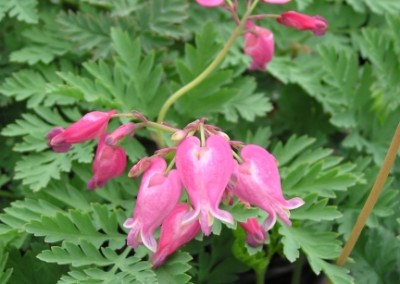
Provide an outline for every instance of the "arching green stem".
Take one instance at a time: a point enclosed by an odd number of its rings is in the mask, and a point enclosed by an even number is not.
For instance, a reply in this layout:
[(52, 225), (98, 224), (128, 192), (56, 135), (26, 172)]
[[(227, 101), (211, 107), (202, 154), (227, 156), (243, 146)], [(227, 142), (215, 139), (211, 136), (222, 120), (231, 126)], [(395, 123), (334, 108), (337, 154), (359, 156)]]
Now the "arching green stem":
[[(241, 20), (239, 24), (235, 29), (223, 48), (216, 57), (205, 70), (194, 79), (171, 95), (163, 105), (160, 110), (157, 122), (160, 123), (164, 120), (167, 113), (171, 106), (181, 97), (202, 82), (206, 78), (219, 66), (238, 37), (242, 34), (245, 23), (249, 16), (256, 6), (259, 0), (255, 0), (250, 7), (247, 9), (245, 14)], [(157, 142), (158, 146), (163, 145), (162, 136), (160, 131), (157, 136)]]

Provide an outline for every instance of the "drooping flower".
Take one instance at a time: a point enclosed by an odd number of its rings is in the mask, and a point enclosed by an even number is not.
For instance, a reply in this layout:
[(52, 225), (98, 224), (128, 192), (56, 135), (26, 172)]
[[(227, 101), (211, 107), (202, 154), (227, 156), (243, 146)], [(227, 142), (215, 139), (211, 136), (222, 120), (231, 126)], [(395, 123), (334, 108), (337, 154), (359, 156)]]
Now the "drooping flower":
[(272, 4), (284, 4), (289, 2), (292, 0), (263, 0), (264, 2)]
[(276, 161), (273, 155), (260, 146), (254, 145), (247, 145), (242, 149), (241, 154), (244, 162), (237, 165), (234, 175), (234, 181), (235, 185), (231, 188), (232, 192), (242, 200), (260, 208), (268, 213), (268, 217), (263, 226), (268, 231), (275, 223), (278, 215), (281, 220), (288, 225), (291, 225), (288, 215), (290, 210), (300, 207), (305, 202), (300, 198), (296, 197), (286, 201), (282, 193), (279, 173)]
[(166, 176), (165, 171), (167, 167), (165, 160), (159, 157), (156, 157), (151, 160), (151, 163), (144, 173), (140, 186), (137, 198), (135, 209), (133, 214), (133, 218), (128, 218), (123, 225), (130, 230), (128, 237), (127, 244), (135, 248), (142, 243), (152, 251), (155, 252), (157, 249), (157, 243), (154, 237), (154, 233), (168, 215), (174, 208), (178, 202), (181, 194), (181, 183), (177, 170), (171, 170)]
[(79, 120), (71, 125), (63, 131), (51, 138), (48, 144), (52, 147), (57, 147), (61, 145), (81, 143), (82, 142), (97, 138), (106, 131), (107, 125), (111, 117), (116, 111), (112, 110), (113, 111), (106, 112), (94, 111), (86, 114)]
[(273, 33), (269, 30), (256, 25), (251, 21), (247, 21), (246, 25), (247, 31), (244, 36), (244, 53), (253, 59), (249, 68), (251, 70), (265, 70), (268, 63), (272, 60), (274, 53), (274, 40)]
[(135, 124), (133, 123), (127, 123), (120, 126), (110, 134), (106, 136), (105, 143), (110, 146), (116, 146), (121, 139), (128, 135), (133, 135), (133, 131)]
[(161, 227), (160, 238), (159, 245), (157, 251), (151, 256), (151, 260), (154, 268), (155, 268), (162, 264), (168, 256), (172, 254), (180, 247), (192, 240), (198, 233), (200, 229), (199, 221), (193, 219), (190, 223), (182, 224), (182, 217), (190, 211), (190, 207), (186, 204), (178, 204), (173, 210), (166, 218), (163, 223)]
[(244, 228), (246, 232), (246, 243), (251, 246), (253, 247), (257, 247), (263, 245), (266, 239), (267, 233), (266, 234), (266, 229), (259, 225), (257, 218), (250, 218), (245, 222), (239, 222), (240, 226)]
[(99, 139), (99, 141), (96, 152), (93, 164), (93, 177), (89, 181), (87, 185), (87, 189), (94, 189), (103, 187), (110, 179), (120, 176), (124, 172), (126, 165), (126, 159), (127, 161), (125, 150), (121, 147), (112, 147), (106, 144), (105, 145), (105, 140), (106, 134), (103, 134)]
[(56, 127), (52, 129), (47, 133), (47, 145), (52, 148), (54, 152), (61, 153), (68, 152), (70, 149), (72, 145), (69, 143), (65, 142), (61, 142), (55, 145), (51, 145), (51, 140), (56, 136), (66, 131), (65, 130), (65, 129), (61, 127)]
[(320, 36), (324, 35), (328, 27), (327, 21), (323, 17), (319, 16), (310, 16), (293, 11), (288, 11), (283, 13), (276, 19), (278, 23), (282, 24), (282, 25), (300, 30), (311, 30), (315, 35)]
[(214, 219), (215, 218), (227, 223), (233, 223), (233, 216), (229, 213), (218, 208), (221, 201), (224, 191), (228, 183), (233, 170), (234, 163), (230, 145), (224, 138), (218, 135), (212, 135), (206, 141), (204, 146), (201, 146), (198, 138), (193, 136), (185, 138), (178, 147), (176, 157), (176, 166), (183, 184), (185, 186), (194, 209), (184, 217), (183, 223), (188, 223), (195, 219), (199, 218), (200, 225), (202, 230), (205, 235), (210, 235)]
[(207, 7), (211, 7), (220, 6), (224, 4), (224, 0), (196, 0), (197, 3), (202, 6)]

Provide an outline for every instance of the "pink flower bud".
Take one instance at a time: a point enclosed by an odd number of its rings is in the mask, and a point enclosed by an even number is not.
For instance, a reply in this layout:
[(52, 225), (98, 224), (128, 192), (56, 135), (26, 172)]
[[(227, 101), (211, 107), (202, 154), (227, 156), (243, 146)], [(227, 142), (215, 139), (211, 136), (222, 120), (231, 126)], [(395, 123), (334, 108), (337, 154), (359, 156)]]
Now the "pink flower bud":
[(135, 248), (142, 243), (152, 251), (155, 252), (157, 249), (157, 244), (154, 235), (155, 230), (159, 227), (168, 215), (174, 208), (178, 202), (181, 194), (181, 183), (177, 170), (171, 170), (168, 175), (164, 174), (167, 167), (165, 160), (159, 157), (156, 157), (151, 160), (151, 164), (144, 174), (142, 179), (137, 197), (135, 210), (132, 218), (127, 219), (124, 224), (125, 227), (130, 229), (128, 236), (127, 244)]
[(173, 133), (171, 137), (171, 141), (176, 142), (174, 143), (178, 143), (182, 140), (188, 135), (188, 131), (182, 130), (177, 130), (177, 131)]
[(50, 147), (52, 147), (53, 151), (59, 153), (68, 152), (70, 149), (72, 145), (70, 143), (64, 142), (58, 144), (53, 146), (50, 143), (53, 138), (59, 134), (60, 134), (66, 131), (62, 128), (60, 127), (56, 127), (52, 129), (47, 133), (47, 145)]
[(234, 175), (235, 177), (235, 183), (233, 183), (232, 192), (242, 200), (260, 208), (268, 213), (268, 217), (263, 226), (267, 231), (274, 226), (278, 215), (287, 225), (291, 225), (289, 218), (289, 210), (297, 208), (304, 204), (303, 200), (297, 197), (286, 201), (282, 193), (279, 173), (276, 161), (273, 155), (261, 147), (256, 145), (247, 145), (241, 150), (241, 155), (244, 160), (243, 164), (237, 164)]
[(93, 171), (94, 175), (89, 181), (87, 185), (87, 189), (94, 189), (103, 187), (108, 181), (110, 179), (120, 176), (124, 172), (126, 165), (126, 154), (123, 148), (119, 147), (112, 147), (105, 144), (105, 140), (106, 134), (104, 134), (100, 137), (93, 164)]
[(268, 63), (272, 60), (274, 53), (274, 40), (272, 32), (270, 30), (260, 27), (256, 25), (251, 21), (247, 21), (246, 28), (250, 30), (246, 32), (244, 36), (244, 53), (252, 58), (252, 62), (249, 68), (251, 70), (265, 70)]
[(246, 241), (249, 246), (254, 247), (262, 246), (264, 243), (266, 239), (267, 233), (266, 235), (266, 230), (259, 225), (257, 218), (249, 218), (245, 223), (241, 222), (238, 223), (245, 229), (246, 233)]
[(275, 4), (284, 4), (289, 2), (292, 0), (262, 0), (266, 3)]
[(293, 11), (289, 11), (283, 13), (276, 19), (278, 23), (282, 24), (282, 25), (300, 30), (311, 30), (315, 35), (319, 36), (324, 35), (328, 27), (327, 21), (323, 18), (319, 16), (310, 16)]
[(159, 245), (157, 251), (151, 256), (151, 260), (153, 264), (153, 268), (155, 268), (162, 264), (168, 256), (172, 254), (180, 247), (192, 240), (198, 233), (200, 229), (200, 226), (197, 220), (194, 220), (188, 223), (184, 224), (181, 222), (184, 215), (188, 213), (190, 210), (189, 206), (185, 204), (178, 204), (173, 210), (166, 218), (163, 223), (161, 227), (160, 238)]
[(224, 0), (196, 0), (197, 3), (202, 6), (207, 7), (211, 7), (220, 6), (224, 4)]
[(106, 144), (110, 146), (116, 146), (121, 139), (128, 135), (133, 135), (133, 131), (135, 124), (133, 123), (127, 123), (120, 126), (110, 134), (106, 136), (105, 141)]
[(129, 170), (128, 177), (132, 178), (136, 178), (138, 177), (145, 171), (150, 167), (151, 163), (151, 158), (147, 157), (145, 157), (141, 159)]
[(108, 112), (104, 112), (96, 111), (88, 113), (79, 120), (71, 125), (64, 131), (53, 137), (49, 142), (50, 146), (55, 147), (62, 145), (66, 143), (70, 144), (74, 144), (97, 138), (106, 131), (107, 125), (111, 115), (117, 111), (113, 110)]
[(198, 218), (204, 235), (210, 235), (214, 219), (215, 218), (227, 223), (233, 224), (233, 218), (231, 214), (218, 208), (227, 185), (233, 170), (234, 162), (230, 146), (228, 142), (222, 137), (217, 135), (212, 135), (206, 141), (205, 146), (200, 146), (200, 142), (198, 138), (193, 136), (185, 138), (177, 148), (176, 161), (176, 166), (183, 184), (187, 191), (192, 204), (193, 204), (194, 210), (184, 216), (183, 224), (189, 223)]

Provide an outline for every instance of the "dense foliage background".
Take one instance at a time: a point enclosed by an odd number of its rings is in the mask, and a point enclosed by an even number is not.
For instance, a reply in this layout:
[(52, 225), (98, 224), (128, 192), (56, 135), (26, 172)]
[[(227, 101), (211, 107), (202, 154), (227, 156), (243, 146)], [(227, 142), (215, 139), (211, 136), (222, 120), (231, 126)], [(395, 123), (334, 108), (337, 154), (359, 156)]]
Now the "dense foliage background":
[[(301, 196), (307, 204), (292, 213), (293, 227), (277, 226), (270, 235), (270, 244), (261, 251), (252, 251), (245, 248), (243, 232), (223, 229), (220, 235), (192, 242), (156, 271), (151, 269), (146, 250), (141, 248), (134, 254), (125, 246), (126, 232), (121, 225), (133, 209), (138, 182), (122, 177), (112, 181), (103, 189), (90, 192), (84, 187), (91, 174), (94, 143), (74, 146), (72, 151), (64, 155), (51, 152), (45, 144), (45, 134), (55, 125), (66, 126), (89, 111), (115, 109), (122, 111), (139, 110), (151, 119), (155, 119), (162, 104), (171, 93), (198, 75), (216, 55), (235, 26), (229, 15), (221, 9), (204, 9), (193, 1), (177, 0), (80, 0), (12, 0), (0, 2), (0, 104), (1, 108), (0, 223), (0, 283), (154, 283), (183, 283), (190, 281), (197, 283), (244, 283), (249, 271), (261, 267), (277, 251), (266, 275), (273, 275), (274, 261), (292, 271), (307, 262), (315, 273), (322, 271), (336, 283), (394, 283), (400, 279), (399, 208), (400, 162), (396, 163), (389, 181), (352, 255), (352, 261), (343, 269), (329, 262), (337, 258), (372, 185), (400, 116), (400, 0), (297, 0), (285, 6), (259, 5), (257, 13), (277, 13), (287, 10), (296, 10), (312, 15), (319, 14), (328, 20), (330, 27), (325, 37), (315, 37), (310, 33), (287, 29), (268, 19), (258, 23), (275, 31), (276, 53), (266, 72), (248, 72), (249, 59), (242, 53), (241, 41), (237, 42), (220, 69), (178, 102), (167, 116), (169, 122), (182, 127), (198, 117), (208, 117), (210, 122), (223, 128), (234, 139), (258, 144), (268, 148), (278, 158), (285, 196)], [(131, 164), (156, 148), (147, 132), (140, 132), (126, 146)]]

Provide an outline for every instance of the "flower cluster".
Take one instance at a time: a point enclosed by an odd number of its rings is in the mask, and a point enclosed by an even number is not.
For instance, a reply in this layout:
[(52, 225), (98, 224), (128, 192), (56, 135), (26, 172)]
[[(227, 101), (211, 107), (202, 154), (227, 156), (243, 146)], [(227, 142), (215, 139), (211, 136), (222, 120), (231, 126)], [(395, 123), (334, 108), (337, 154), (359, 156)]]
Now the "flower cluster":
[[(268, 64), (272, 59), (274, 55), (274, 38), (273, 34), (269, 29), (259, 26), (254, 23), (254, 20), (261, 20), (265, 18), (275, 18), (277, 23), (287, 27), (299, 30), (311, 30), (315, 35), (320, 36), (324, 35), (328, 27), (327, 21), (323, 18), (319, 16), (310, 16), (293, 11), (288, 11), (278, 15), (270, 14), (249, 16), (246, 20), (245, 24), (244, 43), (244, 53), (250, 57), (252, 61), (249, 67), (250, 70), (265, 70)], [(221, 6), (232, 13), (237, 24), (239, 24), (237, 13), (237, 1), (231, 5), (223, 0), (197, 0), (197, 3), (205, 7), (212, 7)], [(292, 0), (263, 0), (263, 2), (271, 4), (284, 4), (289, 2)]]
[[(271, 229), (279, 217), (286, 225), (291, 225), (289, 218), (289, 210), (297, 208), (305, 202), (299, 198), (285, 199), (282, 193), (279, 173), (276, 160), (268, 151), (258, 145), (248, 145), (235, 141), (230, 141), (228, 136), (215, 126), (205, 124), (205, 118), (192, 123), (183, 129), (177, 129), (168, 126), (177, 145), (159, 150), (152, 156), (143, 158), (129, 170), (129, 176), (135, 178), (143, 175), (141, 181), (132, 218), (126, 220), (123, 226), (129, 229), (127, 244), (134, 248), (142, 244), (153, 252), (151, 258), (154, 267), (162, 264), (169, 255), (198, 235), (200, 231), (207, 237), (211, 234), (215, 219), (234, 226), (235, 221), (228, 209), (223, 211), (220, 207), (223, 199), (237, 199), (247, 207), (256, 206), (269, 215), (261, 225), (256, 217), (250, 218), (245, 222), (239, 223), (247, 232), (247, 243), (251, 246), (263, 245), (267, 236), (267, 231)], [(124, 136), (133, 135), (135, 130), (151, 123), (153, 127), (158, 124), (148, 121), (140, 114), (126, 114), (142, 121), (138, 123), (126, 123), (109, 134), (106, 129), (108, 122), (113, 116), (123, 116), (114, 111), (104, 112), (95, 111), (87, 114), (64, 130), (58, 126), (48, 133), (48, 144), (56, 152), (67, 152), (72, 144), (79, 143), (92, 139), (99, 139), (93, 166), (93, 176), (88, 183), (88, 189), (102, 188), (110, 179), (123, 174), (126, 164), (126, 153), (118, 143)], [(159, 242), (155, 239), (155, 231), (161, 227)], [(187, 201), (183, 194), (183, 188), (187, 192)], [(161, 123), (159, 127), (167, 127)]]

